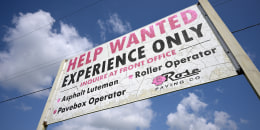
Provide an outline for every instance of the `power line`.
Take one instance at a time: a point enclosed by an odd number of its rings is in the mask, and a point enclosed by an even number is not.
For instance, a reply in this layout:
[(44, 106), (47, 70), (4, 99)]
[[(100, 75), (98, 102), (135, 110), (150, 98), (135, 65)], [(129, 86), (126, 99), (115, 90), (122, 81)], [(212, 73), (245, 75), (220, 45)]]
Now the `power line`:
[[(24, 70), (23, 72), (19, 72), (19, 73), (11, 77), (4, 80), (5, 81), (0, 81), (1, 82), (2, 82), (14, 79), (21, 76), (25, 73), (30, 73), (34, 71), (37, 69), (39, 69), (54, 65), (55, 64), (59, 63), (59, 61), (55, 60), (55, 62), (48, 64), (41, 64), (33, 67), (34, 69), (33, 71), (31, 67), (30, 69), (31, 69), (30, 71)], [(69, 14), (63, 16), (57, 19), (57, 21), (64, 19), (77, 13), (87, 8), (94, 6), (104, 0), (98, 0), (92, 3), (82, 7), (74, 11)], [(25, 96), (31, 95), (36, 93), (44, 91), (53, 88), (51, 87), (47, 88), (46, 88), (32, 92), (19, 96), (5, 100), (1, 101), (0, 104), (5, 102), (13, 100), (24, 97)], [(35, 29), (30, 32), (24, 34), (19, 37), (13, 39), (8, 42), (11, 42), (17, 40), (18, 40), (31, 34), (47, 26), (52, 24), (53, 23), (48, 23), (48, 24), (40, 26), (40, 27)], [(250, 28), (260, 25), (260, 23), (257, 23), (257, 24), (246, 27), (232, 32), (233, 33), (239, 32), (247, 29)], [(233, 0), (224, 0), (226, 1), (215, 2), (215, 7), (226, 3), (231, 1)], [(82, 50), (78, 50), (80, 51), (84, 50), (83, 48)], [(58, 57), (57, 59), (59, 59)], [(36, 67), (38, 68), (34, 68)]]
[[(60, 62), (61, 61), (57, 59), (59, 59), (62, 57), (55, 59), (54, 59), (53, 63), (49, 63), (37, 65), (30, 67), (30, 69), (26, 69), (17, 73), (12, 74), (10, 75), (5, 79), (1, 81), (0, 79), (0, 82), (4, 82), (14, 79), (23, 75), (25, 74), (23, 73), (29, 73), (35, 71), (37, 69), (41, 68), (45, 68), (45, 66), (49, 66), (54, 65)], [(72, 12), (57, 19), (57, 21), (64, 19), (77, 13), (81, 11), (90, 7), (94, 6), (100, 2), (104, 0), (98, 0), (90, 4), (84, 6)], [(52, 24), (53, 23), (48, 23), (48, 24), (40, 26), (41, 27), (36, 28), (36, 29), (22, 35), (9, 41), (10, 42), (18, 40), (31, 34), (35, 32), (40, 30), (45, 27)], [(88, 48), (83, 48), (85, 49), (82, 49), (78, 51), (76, 51), (70, 54), (71, 55), (73, 54), (84, 50)], [(64, 55), (67, 56), (69, 55)]]
[[(91, 7), (96, 5), (97, 4), (102, 1), (105, 1), (103, 0), (98, 0), (94, 2), (84, 6), (72, 12), (57, 19), (57, 22), (58, 20), (59, 21), (75, 14), (83, 10)], [(43, 25), (33, 30), (18, 37), (10, 40), (9, 42), (12, 42), (18, 40), (31, 34), (42, 29), (43, 28), (52, 24), (51, 21), (50, 23)], [(52, 22), (55, 23), (56, 21)]]
[[(55, 59), (54, 63), (49, 63), (37, 65), (33, 66), (29, 69), (28, 70), (26, 69), (17, 73), (12, 74), (10, 75), (5, 79), (1, 81), (0, 79), (0, 82), (5, 82), (19, 77), (23, 75), (25, 74), (23, 73), (28, 73), (32, 72), (39, 68), (42, 69), (40, 68), (45, 68), (45, 66), (49, 66), (57, 64), (61, 61), (60, 60), (56, 60), (60, 58)], [(90, 4), (84, 6), (72, 12), (57, 19), (57, 21), (64, 19), (77, 13), (87, 8), (94, 6), (100, 2), (104, 0), (98, 0)], [(49, 23), (45, 25), (43, 25), (30, 32), (24, 34), (20, 36), (9, 41), (10, 42), (18, 40), (31, 34), (35, 32), (40, 30), (45, 27), (52, 24), (53, 23)], [(227, 0), (223, 1), (214, 1), (216, 7), (217, 6), (218, 6), (226, 3), (231, 1), (233, 0)], [(83, 48), (82, 50), (78, 50), (80, 51), (84, 50)], [(33, 67), (35, 70), (32, 70)], [(56, 22), (55, 20), (54, 23)]]
[(0, 104), (6, 102), (20, 98), (34, 94), (40, 92), (47, 90), (52, 88), (53, 87), (48, 87), (50, 88), (47, 88), (36, 91), (29, 93), (19, 96), (5, 100), (1, 101)]
[[(72, 12), (57, 19), (57, 21), (60, 21), (61, 20), (71, 16), (83, 10), (91, 7), (94, 6), (99, 3), (105, 0), (98, 0), (94, 2), (84, 6)], [(31, 34), (42, 29), (43, 28), (52, 24), (51, 21), (50, 23), (43, 25), (27, 33), (23, 34), (20, 36), (16, 38), (9, 40), (9, 42), (12, 42), (18, 40)], [(216, 1), (214, 6), (216, 7), (220, 5), (222, 5), (228, 2), (233, 1), (231, 0), (227, 0), (222, 2), (220, 1), (221, 2)], [(55, 23), (56, 21), (52, 22)]]
[(235, 31), (232, 31), (232, 33), (234, 33), (242, 31), (256, 26), (260, 25), (260, 23), (255, 24), (250, 26), (244, 27), (246, 28), (239, 29)]
[(231, 0), (226, 0), (224, 1), (217, 1), (213, 3), (214, 5), (214, 7), (216, 7), (227, 3), (233, 1)]
[[(30, 73), (36, 70), (37, 69), (45, 68), (49, 66), (55, 65), (55, 64), (59, 63), (57, 59), (61, 59), (60, 58), (56, 58), (53, 63), (42, 64), (35, 66), (31, 67), (28, 71), (26, 70), (24, 70), (20, 72), (15, 74), (11, 74), (11, 77), (8, 78), (0, 82), (3, 82), (17, 78), (21, 76), (25, 73)], [(88, 4), (72, 12), (57, 19), (57, 21), (64, 19), (77, 13), (83, 10), (91, 7), (94, 6), (99, 3), (105, 0), (96, 0), (95, 2)], [(10, 40), (8, 41), (11, 42), (18, 40), (31, 34), (42, 29), (43, 28), (52, 24), (54, 23), (48, 23), (48, 24), (43, 25), (33, 30), (18, 37)], [(8, 102), (9, 101), (24, 97), (30, 95), (47, 90), (53, 88), (51, 87), (47, 88), (46, 88), (39, 90), (35, 91), (12, 98), (6, 100), (0, 101), (0, 103)], [(73, 53), (77, 53), (86, 49), (88, 48), (85, 48), (75, 52)], [(55, 23), (56, 21), (53, 22)], [(67, 54), (66, 56), (68, 56)], [(33, 68), (35, 69), (32, 69)]]
[[(34, 66), (33, 66), (28, 70), (30, 71), (25, 70), (14, 74), (8, 75), (11, 76), (6, 79), (4, 79), (1, 81), (0, 82), (5, 82), (19, 77), (24, 75), (24, 73), (30, 73), (35, 71), (35, 70), (44, 68), (60, 63), (60, 60), (56, 60), (61, 58), (63, 57), (61, 57), (56, 59), (55, 59), (53, 63), (42, 64)], [(260, 23), (256, 23), (258, 24), (251, 25), (244, 28), (239, 29), (235, 31), (232, 31), (232, 33), (236, 33), (250, 28), (260, 25)], [(81, 49), (81, 50), (76, 51), (70, 54), (71, 55), (75, 53), (77, 53), (82, 51), (85, 49)], [(66, 56), (68, 56), (67, 54)]]
[[(53, 60), (53, 63), (49, 63), (41, 64), (33, 66), (28, 69), (23, 70), (19, 72), (17, 72), (6, 77), (8, 78), (1, 80), (0, 81), (1, 82), (5, 82), (10, 80), (15, 79), (19, 77), (24, 75), (25, 73), (29, 73), (33, 72), (38, 69), (45, 68), (49, 66), (51, 66), (59, 63), (60, 62), (59, 58)], [(87, 8), (94, 6), (104, 0), (96, 0), (96, 1), (90, 4), (84, 6), (72, 12), (57, 19), (57, 21), (64, 19), (77, 13)], [(9, 41), (10, 42), (18, 40), (31, 34), (35, 32), (40, 30), (45, 27), (52, 24), (53, 23), (49, 23), (45, 25), (43, 25), (30, 32), (24, 34), (20, 36)], [(218, 3), (214, 6), (219, 6), (217, 5), (222, 4), (232, 1), (230, 0), (227, 0), (223, 1), (217, 1), (214, 3)], [(78, 51), (77, 52), (83, 51), (84, 50), (88, 48), (86, 48)], [(71, 55), (75, 53), (74, 51), (70, 56)], [(64, 55), (67, 56), (69, 56), (68, 55)], [(54, 23), (56, 22), (55, 20)]]
[[(25, 73), (29, 73), (34, 71), (39, 68), (45, 68), (45, 66), (49, 66), (54, 65), (60, 62), (59, 58), (55, 59), (54, 59), (53, 63), (49, 63), (49, 62), (45, 64), (36, 65), (31, 67), (30, 69), (26, 69), (17, 73), (12, 74), (7, 77), (8, 78), (1, 81), (0, 82), (6, 82), (6, 81), (14, 79), (21, 76)], [(103, 0), (96, 0), (95, 2), (88, 4), (70, 13), (59, 18), (55, 21), (53, 22), (59, 21), (66, 18), (71, 16), (83, 10), (91, 7), (96, 5), (97, 4), (102, 1), (105, 1)], [(52, 24), (53, 23), (50, 23), (43, 25), (33, 30), (18, 37), (10, 40), (8, 41), (11, 42), (18, 40), (31, 34), (42, 29), (43, 28)], [(85, 49), (82, 49), (78, 51), (74, 52), (70, 54), (71, 56), (73, 54), (84, 50), (88, 48), (83, 48)], [(34, 68), (34, 70), (31, 69)], [(67, 56), (68, 56), (68, 55), (64, 55)]]
[[(0, 81), (1, 82), (5, 82), (19, 77), (24, 75), (24, 73), (28, 73), (33, 72), (38, 69), (45, 68), (47, 68), (44, 66), (51, 66), (59, 63), (60, 62), (59, 58), (57, 58), (53, 60), (53, 63), (49, 63), (41, 64), (33, 66), (28, 69), (23, 70), (19, 72), (17, 72), (6, 77), (8, 78), (1, 80)], [(77, 13), (87, 8), (94, 6), (104, 0), (98, 0), (90, 4), (84, 6), (72, 12), (57, 19), (57, 21), (64, 19)], [(22, 35), (9, 41), (10, 42), (17, 40), (18, 40), (31, 34), (35, 32), (40, 30), (45, 27), (52, 24), (53, 23), (48, 23), (48, 24), (40, 26), (41, 27), (37, 28), (36, 29)], [(214, 1), (215, 6), (218, 6), (226, 3), (231, 1), (233, 0), (225, 0), (223, 1)], [(88, 48), (86, 48), (78, 51), (77, 52), (83, 51), (84, 50)], [(69, 55), (76, 53), (74, 52)], [(66, 55), (64, 56), (69, 56), (67, 55)], [(56, 22), (55, 20), (54, 23)]]
[[(34, 94), (40, 92), (53, 88), (51, 87), (47, 88), (46, 88), (32, 92), (19, 96), (12, 98), (6, 100), (0, 101), (0, 104), (6, 102), (20, 98)], [(235, 31), (231, 32), (234, 33), (246, 30), (246, 29), (254, 27), (260, 25), (260, 23), (257, 23), (257, 24), (245, 27), (246, 28), (239, 29)]]
[[(77, 51), (73, 52), (68, 55), (64, 55), (60, 57), (53, 60), (52, 62), (50, 61), (47, 63), (35, 65), (29, 68), (30, 69), (25, 69), (19, 72), (8, 75), (7, 78), (0, 80), (0, 84), (2, 81), (2, 83), (7, 81), (15, 79), (24, 75), (25, 74), (31, 73), (39, 69), (41, 69), (49, 67), (54, 65), (60, 63), (61, 59), (64, 59), (64, 56), (67, 57), (78, 53), (88, 48), (83, 48), (85, 49), (81, 49)], [(52, 63), (49, 63), (50, 62)]]

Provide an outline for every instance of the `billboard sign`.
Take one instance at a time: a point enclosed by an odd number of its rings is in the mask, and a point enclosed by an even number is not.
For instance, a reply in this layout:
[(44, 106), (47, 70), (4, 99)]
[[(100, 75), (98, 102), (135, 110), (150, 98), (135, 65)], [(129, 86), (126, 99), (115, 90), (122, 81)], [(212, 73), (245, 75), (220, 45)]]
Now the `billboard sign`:
[(51, 102), (47, 116), (47, 124), (51, 124), (57, 122), (102, 110), (122, 105), (156, 96), (210, 82), (237, 75), (236, 71), (216, 36), (200, 11), (198, 5), (194, 5), (189, 7), (127, 34), (99, 46), (82, 54), (67, 60), (64, 64), (57, 82)]

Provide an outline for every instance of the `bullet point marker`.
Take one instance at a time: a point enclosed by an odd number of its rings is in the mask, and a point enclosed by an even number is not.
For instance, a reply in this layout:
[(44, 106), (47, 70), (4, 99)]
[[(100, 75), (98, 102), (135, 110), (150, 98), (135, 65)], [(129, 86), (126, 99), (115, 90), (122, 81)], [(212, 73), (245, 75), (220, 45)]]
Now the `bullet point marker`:
[(133, 75), (131, 75), (130, 74), (129, 79), (132, 79), (133, 77)]
[(57, 110), (54, 110), (53, 114), (56, 114)]

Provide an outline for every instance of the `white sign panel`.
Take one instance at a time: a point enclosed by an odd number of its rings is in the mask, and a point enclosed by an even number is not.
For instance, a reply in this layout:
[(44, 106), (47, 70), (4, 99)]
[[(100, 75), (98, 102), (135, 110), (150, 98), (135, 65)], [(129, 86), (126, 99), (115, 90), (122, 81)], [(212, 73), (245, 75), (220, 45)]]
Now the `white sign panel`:
[(237, 75), (235, 69), (230, 61), (212, 30), (196, 5), (194, 5), (157, 21), (106, 43), (78, 56), (70, 59), (65, 63), (57, 84), (49, 110), (47, 118), (47, 123), (49, 124), (79, 116), (101, 110), (160, 95), (190, 87)]

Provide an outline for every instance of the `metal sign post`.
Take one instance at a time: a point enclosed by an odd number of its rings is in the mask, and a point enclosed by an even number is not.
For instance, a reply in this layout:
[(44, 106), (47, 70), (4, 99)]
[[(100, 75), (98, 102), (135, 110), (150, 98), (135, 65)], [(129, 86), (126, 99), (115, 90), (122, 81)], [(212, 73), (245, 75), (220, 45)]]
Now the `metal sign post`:
[(231, 52), (232, 53), (239, 64), (244, 74), (248, 81), (251, 85), (258, 97), (259, 99), (260, 97), (260, 73), (254, 64), (248, 56), (235, 38), (227, 27), (224, 23), (211, 5), (208, 1), (209, 0), (199, 0), (199, 2), (202, 7), (219, 33), (221, 37), (222, 37), (226, 44), (229, 48)]

